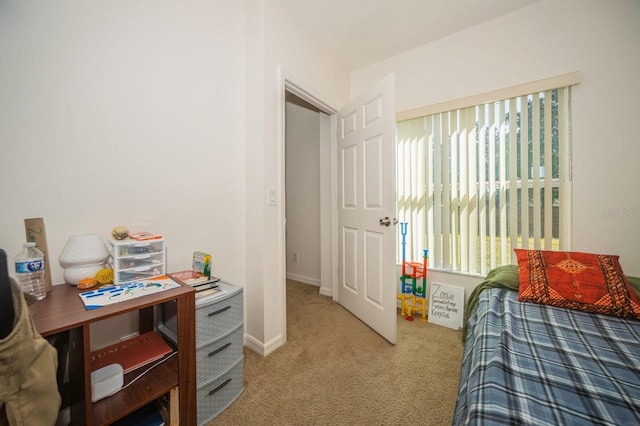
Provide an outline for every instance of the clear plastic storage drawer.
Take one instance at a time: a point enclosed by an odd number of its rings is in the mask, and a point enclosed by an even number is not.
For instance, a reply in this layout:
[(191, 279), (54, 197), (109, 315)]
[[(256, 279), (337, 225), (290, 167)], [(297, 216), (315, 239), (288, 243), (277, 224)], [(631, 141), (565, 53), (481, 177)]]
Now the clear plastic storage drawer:
[(119, 284), (146, 279), (165, 274), (165, 243), (163, 238), (146, 241), (140, 241), (131, 239), (119, 240), (110, 240), (112, 248), (112, 258), (111, 265), (114, 270), (114, 283)]

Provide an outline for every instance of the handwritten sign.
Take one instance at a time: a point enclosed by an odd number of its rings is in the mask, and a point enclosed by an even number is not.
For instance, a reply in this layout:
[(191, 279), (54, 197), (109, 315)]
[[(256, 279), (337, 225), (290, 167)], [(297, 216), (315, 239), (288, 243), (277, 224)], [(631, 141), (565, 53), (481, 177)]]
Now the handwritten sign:
[(435, 283), (431, 283), (428, 318), (429, 322), (455, 329), (461, 329), (463, 324), (464, 306), (464, 288), (460, 287), (456, 287)]

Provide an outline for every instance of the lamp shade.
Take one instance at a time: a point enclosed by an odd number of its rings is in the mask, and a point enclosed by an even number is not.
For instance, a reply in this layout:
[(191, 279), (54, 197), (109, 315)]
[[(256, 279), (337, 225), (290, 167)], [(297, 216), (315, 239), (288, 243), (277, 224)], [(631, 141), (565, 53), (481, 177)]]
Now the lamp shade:
[(70, 237), (59, 257), (59, 263), (64, 268), (85, 265), (93, 265), (104, 264), (108, 259), (110, 254), (101, 237), (96, 234), (89, 234), (87, 235), (75, 235)]
[(63, 275), (65, 282), (72, 285), (77, 285), (80, 280), (87, 278), (94, 278), (99, 271), (103, 269), (104, 265), (102, 263), (97, 265), (85, 265), (69, 267), (65, 268)]

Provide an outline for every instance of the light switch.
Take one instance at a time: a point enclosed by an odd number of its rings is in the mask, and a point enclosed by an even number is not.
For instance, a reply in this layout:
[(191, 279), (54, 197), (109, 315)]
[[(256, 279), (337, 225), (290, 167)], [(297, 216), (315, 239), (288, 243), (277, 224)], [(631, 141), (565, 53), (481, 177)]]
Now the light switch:
[(274, 188), (268, 188), (268, 206), (277, 206), (277, 190)]

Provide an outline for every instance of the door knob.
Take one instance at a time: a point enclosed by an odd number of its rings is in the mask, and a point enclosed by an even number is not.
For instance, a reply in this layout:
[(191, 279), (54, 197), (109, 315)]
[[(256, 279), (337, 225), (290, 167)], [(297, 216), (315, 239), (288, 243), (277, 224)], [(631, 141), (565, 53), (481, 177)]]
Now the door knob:
[[(381, 226), (385, 226), (389, 227), (392, 222), (390, 218), (389, 217), (385, 217), (379, 220), (380, 227)], [(393, 219), (393, 223), (395, 226), (398, 222), (396, 218)]]

